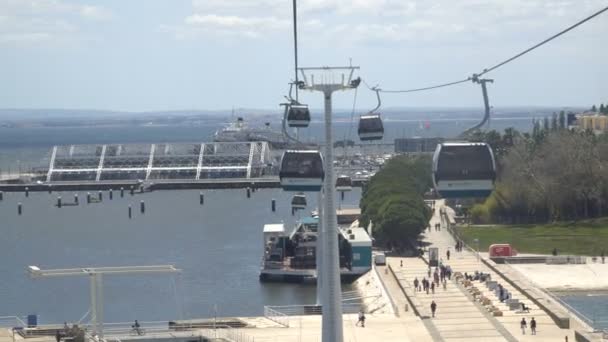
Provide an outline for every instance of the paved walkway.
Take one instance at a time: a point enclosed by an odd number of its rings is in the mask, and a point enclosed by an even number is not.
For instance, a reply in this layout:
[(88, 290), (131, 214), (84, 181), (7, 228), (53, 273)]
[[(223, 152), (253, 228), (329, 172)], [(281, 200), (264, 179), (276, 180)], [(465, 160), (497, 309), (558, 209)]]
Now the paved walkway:
[[(442, 229), (439, 231), (432, 230), (426, 233), (425, 240), (433, 246), (439, 248), (439, 255), (444, 263), (451, 266), (454, 272), (468, 273), (470, 274), (478, 271), (491, 274), (492, 279), (497, 281), (512, 294), (512, 297), (518, 299), (526, 305), (531, 308), (530, 313), (521, 313), (517, 311), (509, 310), (506, 304), (500, 302), (498, 298), (494, 292), (488, 290), (484, 284), (480, 283), (476, 284), (477, 288), (487, 297), (491, 299), (493, 304), (503, 312), (504, 316), (495, 318), (507, 331), (519, 341), (536, 341), (541, 340), (560, 341), (564, 341), (567, 335), (570, 341), (574, 341), (574, 332), (567, 329), (562, 329), (558, 327), (548, 315), (518, 290), (514, 288), (503, 279), (484, 264), (478, 260), (476, 253), (468, 251), (454, 252), (455, 241), (446, 229)], [(533, 336), (529, 334), (529, 330), (523, 336), (520, 328), (519, 323), (524, 316), (529, 325), (529, 321), (533, 316), (537, 322), (537, 335)], [(435, 223), (441, 223), (439, 215), (439, 210), (437, 210), (437, 215), (433, 216), (430, 224), (432, 228)], [(443, 201), (436, 201), (435, 207), (439, 208), (440, 206), (444, 205)], [(447, 260), (446, 251), (450, 250), (451, 256), (450, 260)], [(448, 207), (448, 214), (453, 215), (453, 212)]]
[[(438, 331), (440, 339), (444, 341), (508, 341), (498, 330), (493, 323), (480, 310), (462, 291), (454, 282), (448, 282), (445, 291), (441, 286), (435, 289), (435, 293), (415, 292), (415, 300), (421, 315), (432, 321), (432, 325)], [(428, 276), (428, 265), (419, 258), (389, 258), (389, 262), (401, 284), (413, 290), (413, 282), (416, 277), (419, 281)], [(432, 314), (430, 308), (432, 300), (437, 304), (436, 318), (430, 318)], [(403, 267), (400, 266), (403, 260)]]

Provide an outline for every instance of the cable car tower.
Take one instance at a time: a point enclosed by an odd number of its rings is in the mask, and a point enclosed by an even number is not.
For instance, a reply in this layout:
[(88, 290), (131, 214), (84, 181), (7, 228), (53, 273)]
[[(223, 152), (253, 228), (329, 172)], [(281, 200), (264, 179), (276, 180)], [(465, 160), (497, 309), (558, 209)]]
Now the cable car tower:
[(321, 219), (323, 223), (322, 240), (322, 265), (323, 281), (322, 306), (323, 310), (322, 325), (322, 342), (343, 342), (343, 335), (339, 257), (336, 210), (334, 199), (334, 188), (336, 181), (333, 166), (334, 162), (332, 128), (332, 94), (337, 91), (343, 91), (357, 88), (361, 82), (360, 78), (353, 79), (353, 73), (360, 68), (352, 65), (345, 67), (325, 67), (297, 68), (301, 73), (303, 81), (301, 89), (305, 90), (322, 92), (324, 96), (325, 122), (325, 150), (323, 155), (325, 175), (323, 182), (323, 187), (325, 191), (322, 205), (323, 209), (323, 215)]

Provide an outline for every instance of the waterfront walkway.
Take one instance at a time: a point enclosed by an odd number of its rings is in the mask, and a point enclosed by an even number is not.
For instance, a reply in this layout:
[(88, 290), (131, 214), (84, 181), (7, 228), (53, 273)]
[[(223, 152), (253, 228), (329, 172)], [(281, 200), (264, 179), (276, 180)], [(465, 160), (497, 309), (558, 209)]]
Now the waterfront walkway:
[[(501, 276), (479, 261), (476, 253), (469, 251), (455, 252), (455, 241), (444, 226), (439, 232), (434, 230), (435, 223), (441, 223), (438, 208), (430, 223), (432, 230), (425, 233), (424, 240), (431, 247), (438, 247), (441, 262), (452, 267), (453, 272), (458, 272), (471, 274), (477, 271), (490, 274), (492, 279), (499, 282), (507, 290), (512, 294), (512, 298), (518, 299), (531, 309), (529, 313), (522, 313), (518, 310), (510, 310), (505, 303), (501, 303), (495, 293), (491, 291), (481, 282), (475, 284), (485, 297), (489, 298), (495, 306), (503, 312), (503, 316), (496, 317), (492, 316), (477, 302), (453, 279), (447, 282), (446, 291), (442, 288), (436, 289), (434, 296), (419, 293), (415, 296), (421, 304), (421, 315), (429, 315), (431, 299), (436, 301), (438, 307), (436, 317), (433, 321), (443, 340), (450, 341), (544, 341), (564, 341), (567, 335), (570, 342), (574, 340), (574, 331), (559, 328), (546, 312), (539, 308), (521, 292), (507, 283)], [(421, 258), (389, 258), (390, 265), (395, 270), (399, 280), (409, 287), (415, 276), (420, 280), (425, 277), (428, 269), (426, 264)], [(530, 335), (529, 322), (533, 316), (537, 323), (537, 335)], [(529, 325), (525, 335), (522, 334), (519, 323), (524, 316)], [(436, 201), (435, 207), (439, 208), (444, 205), (442, 201)], [(451, 254), (450, 260), (447, 260), (446, 252), (448, 249)], [(448, 215), (454, 214), (448, 209)], [(403, 259), (403, 267), (399, 266)]]

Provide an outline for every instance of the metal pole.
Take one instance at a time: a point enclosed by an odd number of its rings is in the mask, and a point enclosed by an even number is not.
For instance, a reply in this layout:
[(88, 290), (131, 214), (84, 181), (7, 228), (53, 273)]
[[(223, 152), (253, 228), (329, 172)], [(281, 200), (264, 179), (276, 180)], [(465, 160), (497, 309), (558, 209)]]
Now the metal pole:
[(324, 280), (322, 327), (322, 342), (343, 342), (343, 337), (340, 272), (339, 262), (336, 209), (335, 209), (333, 185), (335, 184), (333, 165), (332, 112), (332, 87), (326, 86), (324, 90), (325, 120), (325, 152), (324, 156), (325, 170), (324, 189), (326, 189), (324, 196), (324, 203), (325, 207), (324, 218), (325, 218), (323, 234), (324, 244), (323, 257), (325, 279)]
[(323, 283), (323, 251), (324, 250), (323, 245), (323, 220), (324, 222), (323, 213), (323, 189), (321, 189), (318, 194), (318, 225), (317, 232), (316, 255), (316, 259), (317, 287), (316, 292), (317, 298), (316, 305), (322, 305)]
[(96, 274), (97, 284), (97, 317), (98, 333), (99, 337), (103, 339), (104, 334), (103, 330), (104, 330), (104, 310), (103, 287), (103, 274)]
[(97, 320), (97, 295), (96, 297), (97, 291), (97, 285), (96, 278), (94, 274), (90, 274), (90, 286), (91, 308), (91, 325), (93, 329), (93, 334), (94, 334), (98, 332)]

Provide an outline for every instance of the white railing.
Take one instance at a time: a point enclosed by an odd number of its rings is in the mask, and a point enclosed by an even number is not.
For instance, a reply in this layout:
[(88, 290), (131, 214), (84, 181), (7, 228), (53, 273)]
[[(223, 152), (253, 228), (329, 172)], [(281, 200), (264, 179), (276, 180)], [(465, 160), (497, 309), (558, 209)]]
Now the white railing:
[(9, 328), (13, 328), (20, 327), (22, 328), (27, 326), (27, 325), (21, 317), (15, 316), (0, 316), (0, 327)]
[[(265, 309), (268, 308), (288, 316), (322, 315), (322, 307), (319, 305), (287, 305), (285, 306), (265, 306)], [(342, 310), (344, 314), (351, 314), (356, 313), (365, 308), (363, 308), (361, 303), (342, 303)]]
[(289, 318), (286, 314), (276, 310), (268, 306), (264, 306), (264, 316), (270, 320), (285, 327), (289, 327)]

